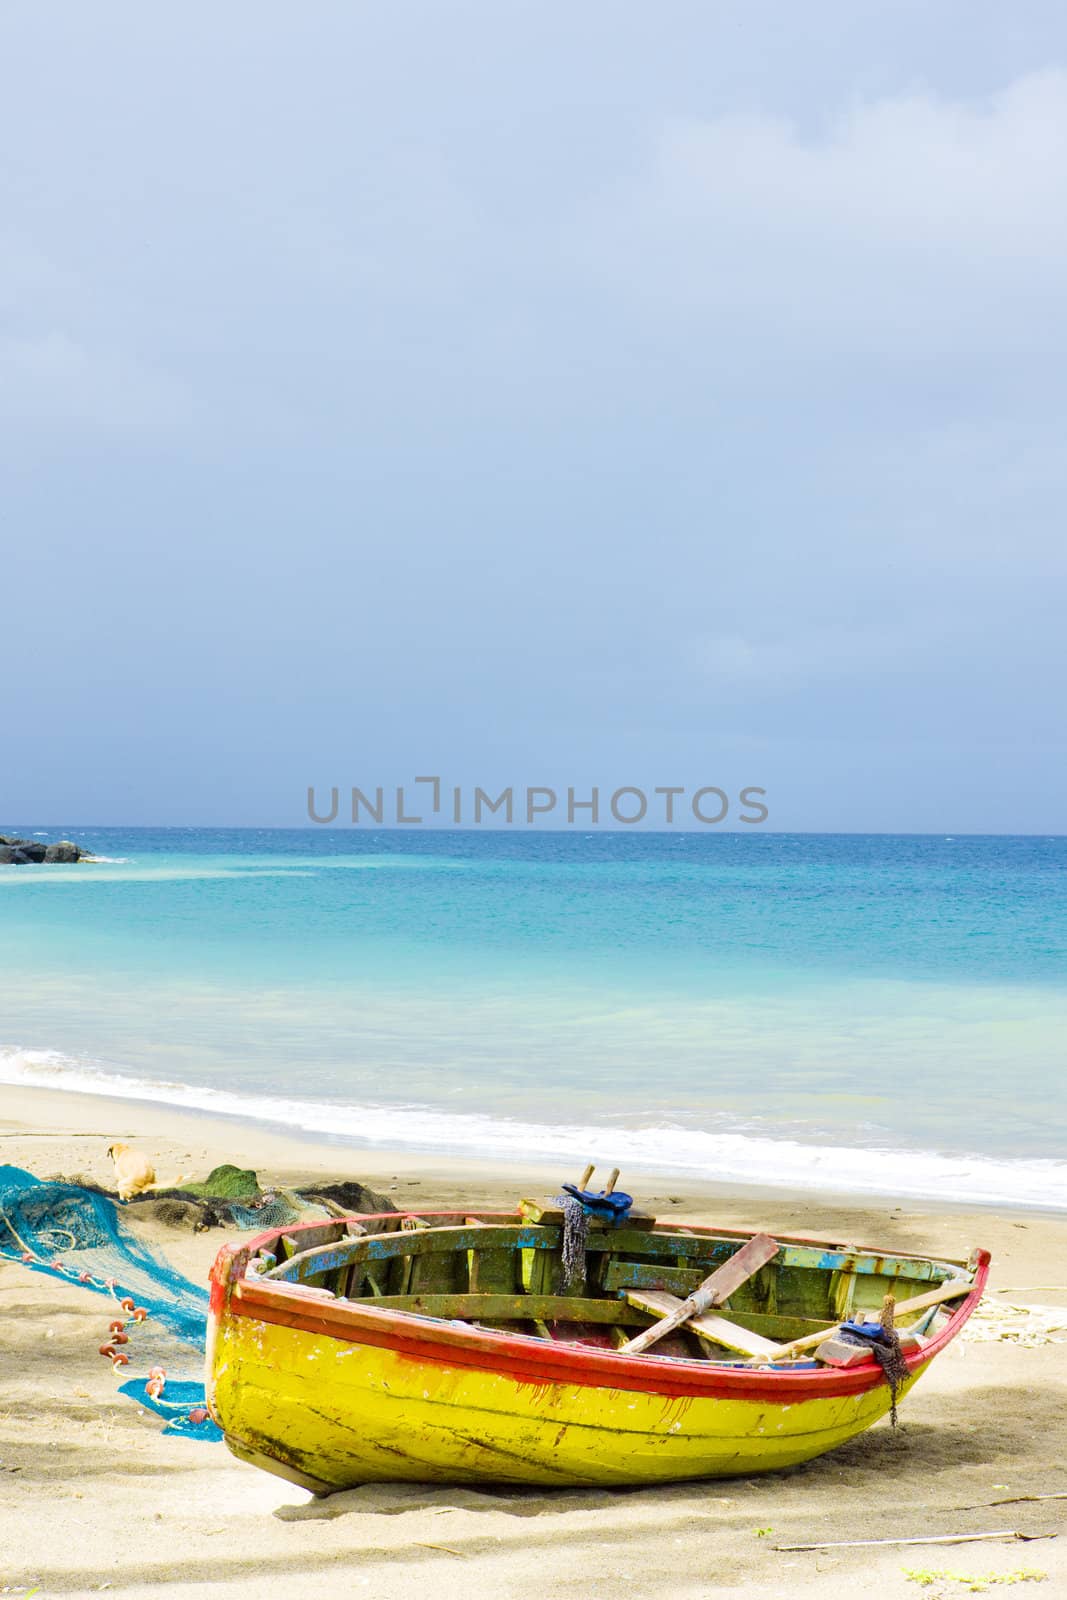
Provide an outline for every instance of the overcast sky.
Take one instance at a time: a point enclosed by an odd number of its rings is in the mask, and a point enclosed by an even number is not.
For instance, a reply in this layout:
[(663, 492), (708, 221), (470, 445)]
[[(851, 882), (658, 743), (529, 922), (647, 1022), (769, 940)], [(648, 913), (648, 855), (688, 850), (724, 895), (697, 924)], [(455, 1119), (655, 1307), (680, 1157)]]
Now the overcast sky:
[(377, 785), (437, 771), (450, 783), (764, 785), (779, 829), (1063, 832), (1067, 465), (1067, 13), (1062, 4), (851, 0), (730, 4), (533, 3), (97, 4), (0, 9), (0, 442), (4, 700), (0, 821), (301, 824), (308, 783)]

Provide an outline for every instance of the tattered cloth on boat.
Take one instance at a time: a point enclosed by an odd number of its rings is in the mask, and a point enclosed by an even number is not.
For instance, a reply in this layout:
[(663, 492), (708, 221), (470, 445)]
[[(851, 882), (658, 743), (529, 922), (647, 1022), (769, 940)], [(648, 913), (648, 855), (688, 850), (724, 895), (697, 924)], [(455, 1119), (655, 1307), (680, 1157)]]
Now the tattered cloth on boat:
[(901, 1348), (900, 1339), (894, 1327), (877, 1324), (863, 1324), (846, 1322), (836, 1331), (838, 1340), (868, 1349), (881, 1368), (890, 1393), (890, 1424), (895, 1428), (898, 1422), (897, 1403), (899, 1389), (908, 1379), (910, 1370)]

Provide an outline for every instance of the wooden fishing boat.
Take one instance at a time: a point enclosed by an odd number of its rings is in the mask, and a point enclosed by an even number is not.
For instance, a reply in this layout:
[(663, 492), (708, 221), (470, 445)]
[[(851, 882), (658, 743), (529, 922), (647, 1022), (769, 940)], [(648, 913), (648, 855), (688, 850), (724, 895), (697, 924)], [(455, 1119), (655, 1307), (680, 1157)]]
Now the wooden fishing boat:
[[(209, 1408), (235, 1455), (321, 1493), (376, 1480), (514, 1483), (564, 1486), (641, 1484), (777, 1470), (821, 1455), (871, 1427), (891, 1408), (884, 1344), (893, 1345), (902, 1395), (960, 1330), (981, 1297), (990, 1256), (978, 1249), (967, 1262), (934, 1260), (794, 1237), (749, 1236), (726, 1228), (669, 1225), (634, 1211), (621, 1219), (590, 1217), (576, 1276), (565, 1212), (556, 1201), (525, 1201), (513, 1213), (402, 1212), (276, 1230), (222, 1250), (213, 1267), (207, 1362)], [(895, 1321), (895, 1335), (871, 1326)]]

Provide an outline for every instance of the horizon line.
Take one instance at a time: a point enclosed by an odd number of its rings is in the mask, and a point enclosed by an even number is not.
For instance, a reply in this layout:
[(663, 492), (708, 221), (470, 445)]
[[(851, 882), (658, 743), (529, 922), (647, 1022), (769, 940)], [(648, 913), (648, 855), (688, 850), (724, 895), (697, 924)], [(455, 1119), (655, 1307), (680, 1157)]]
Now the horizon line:
[[(1067, 834), (1043, 829), (1023, 831), (950, 829), (884, 829), (770, 828), (756, 822), (745, 827), (710, 824), (700, 828), (684, 827), (653, 828), (622, 824), (592, 828), (575, 824), (557, 827), (519, 823), (501, 826), (427, 825), (423, 823), (406, 825), (384, 824), (367, 827), (359, 824), (193, 823), (135, 823), (123, 822), (67, 824), (37, 823), (37, 830), (55, 832), (63, 828), (138, 831), (185, 831), (278, 832), (368, 836), (385, 833), (412, 837), (420, 834), (513, 835), (554, 835), (588, 837), (603, 834), (626, 836), (695, 837), (732, 836), (914, 838), (1026, 838), (1067, 839)], [(0, 825), (0, 834), (8, 830)]]

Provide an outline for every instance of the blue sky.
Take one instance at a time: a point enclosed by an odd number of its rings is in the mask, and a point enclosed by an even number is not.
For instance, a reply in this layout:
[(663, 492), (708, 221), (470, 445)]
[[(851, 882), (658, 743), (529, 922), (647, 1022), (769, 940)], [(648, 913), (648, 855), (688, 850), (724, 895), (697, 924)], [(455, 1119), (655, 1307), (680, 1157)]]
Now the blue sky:
[(0, 56), (0, 464), (4, 534), (0, 666), (7, 691), (0, 820), (300, 824), (307, 784), (385, 784), (436, 771), (453, 783), (764, 785), (777, 828), (1063, 832), (1067, 183), (1067, 15), (1058, 4), (908, 4), (410, 4), (389, 8), (323, 1), (317, 5), (8, 7)]

